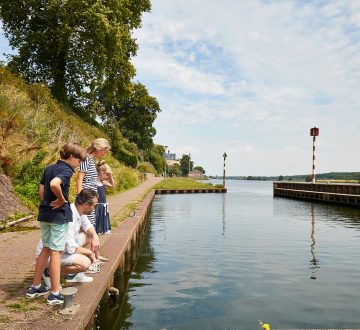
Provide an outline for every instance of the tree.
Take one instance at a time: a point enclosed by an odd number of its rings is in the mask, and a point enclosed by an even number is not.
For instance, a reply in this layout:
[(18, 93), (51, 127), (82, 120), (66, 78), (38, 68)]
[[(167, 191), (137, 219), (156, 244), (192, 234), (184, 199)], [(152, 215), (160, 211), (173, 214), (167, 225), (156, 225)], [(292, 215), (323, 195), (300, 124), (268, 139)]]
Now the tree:
[(193, 167), (193, 163), (190, 159), (190, 156), (188, 155), (182, 155), (182, 159), (181, 157), (180, 161), (181, 175), (183, 176), (187, 176), (189, 174), (189, 170), (191, 171)]
[(135, 40), (131, 35), (133, 29), (141, 27), (141, 13), (151, 10), (150, 0), (78, 0), (56, 1), (28, 0), (0, 0), (0, 13), (5, 34), (13, 48), (18, 50), (18, 54), (9, 56), (9, 67), (24, 76), (27, 81), (32, 82), (42, 81), (50, 87), (54, 96), (62, 102), (70, 101), (71, 105), (90, 108), (96, 108), (96, 104), (111, 103), (119, 95), (124, 95), (128, 92), (135, 70), (129, 59), (136, 55), (137, 47)]
[(123, 135), (130, 141), (136, 143), (140, 149), (145, 150), (149, 149), (153, 144), (153, 138), (156, 134), (156, 130), (152, 125), (157, 116), (157, 113), (161, 111), (159, 104), (156, 98), (149, 95), (145, 86), (140, 83), (136, 83), (132, 85), (130, 96), (121, 98), (117, 104), (110, 109), (110, 114), (115, 118)]
[(157, 172), (159, 174), (163, 173), (165, 169), (165, 160), (163, 157), (164, 151), (165, 153), (165, 148), (161, 145), (153, 145), (150, 149), (146, 150), (144, 157), (144, 160), (149, 162), (153, 165)]
[(174, 165), (170, 166), (168, 166), (168, 176), (173, 176), (177, 177), (181, 176), (181, 169), (179, 164), (175, 163)]
[(194, 167), (194, 170), (197, 170), (202, 173), (205, 174), (205, 171), (202, 166), (198, 166)]

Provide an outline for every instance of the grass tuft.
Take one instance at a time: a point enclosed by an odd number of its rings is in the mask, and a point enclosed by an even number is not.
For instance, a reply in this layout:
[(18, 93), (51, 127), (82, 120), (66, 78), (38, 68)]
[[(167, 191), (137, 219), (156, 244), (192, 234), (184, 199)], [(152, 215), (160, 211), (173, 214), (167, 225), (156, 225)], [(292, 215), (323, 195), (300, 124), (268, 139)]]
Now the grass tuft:
[(19, 298), (17, 303), (9, 304), (6, 306), (15, 312), (27, 312), (29, 311), (38, 310), (37, 302), (26, 298)]

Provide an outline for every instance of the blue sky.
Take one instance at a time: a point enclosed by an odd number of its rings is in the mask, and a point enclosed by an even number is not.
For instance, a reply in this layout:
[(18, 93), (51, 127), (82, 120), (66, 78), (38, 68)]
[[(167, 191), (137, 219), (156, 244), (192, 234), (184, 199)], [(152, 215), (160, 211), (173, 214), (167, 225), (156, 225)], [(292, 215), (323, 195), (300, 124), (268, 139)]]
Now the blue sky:
[[(312, 126), (320, 127), (320, 135), (317, 141), (317, 172), (344, 171), (360, 171), (360, 153), (357, 148), (360, 137), (360, 94), (358, 90), (360, 74), (360, 1), (306, 1), (170, 0), (153, 0), (151, 13), (144, 14), (142, 28), (133, 33), (139, 44), (138, 56), (132, 60), (137, 70), (137, 80), (146, 85), (151, 95), (156, 96), (162, 109), (155, 123), (157, 131), (155, 142), (167, 146), (179, 156), (190, 153), (195, 165), (202, 165), (208, 174), (222, 174), (222, 154), (227, 153), (227, 175), (287, 175), (311, 173), (312, 143), (309, 131)], [(0, 38), (0, 48), (7, 50), (4, 41)]]

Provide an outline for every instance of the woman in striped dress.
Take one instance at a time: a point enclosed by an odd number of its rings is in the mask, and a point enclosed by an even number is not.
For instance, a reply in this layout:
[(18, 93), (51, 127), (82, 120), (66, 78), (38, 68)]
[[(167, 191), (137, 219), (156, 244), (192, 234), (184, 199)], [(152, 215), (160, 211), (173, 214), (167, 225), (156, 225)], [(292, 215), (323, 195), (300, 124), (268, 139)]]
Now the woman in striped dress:
[[(87, 149), (88, 154), (86, 159), (80, 163), (77, 181), (77, 190), (78, 194), (83, 188), (89, 188), (97, 192), (98, 173), (95, 164), (94, 157), (99, 158), (105, 157), (105, 156), (110, 149), (110, 144), (106, 139), (102, 138), (96, 138), (92, 143)], [(90, 221), (95, 228), (95, 209), (88, 217)]]

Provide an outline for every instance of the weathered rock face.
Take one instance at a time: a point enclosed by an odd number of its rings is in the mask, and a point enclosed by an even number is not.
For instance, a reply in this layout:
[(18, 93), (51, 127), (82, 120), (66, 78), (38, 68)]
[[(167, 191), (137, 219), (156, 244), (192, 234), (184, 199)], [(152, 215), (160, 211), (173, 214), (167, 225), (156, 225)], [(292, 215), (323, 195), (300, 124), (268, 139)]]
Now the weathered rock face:
[(19, 212), (28, 214), (32, 213), (30, 209), (25, 206), (16, 196), (13, 191), (13, 187), (9, 178), (6, 175), (2, 174), (0, 176), (0, 221), (6, 221), (10, 215), (16, 213), (14, 212)]

